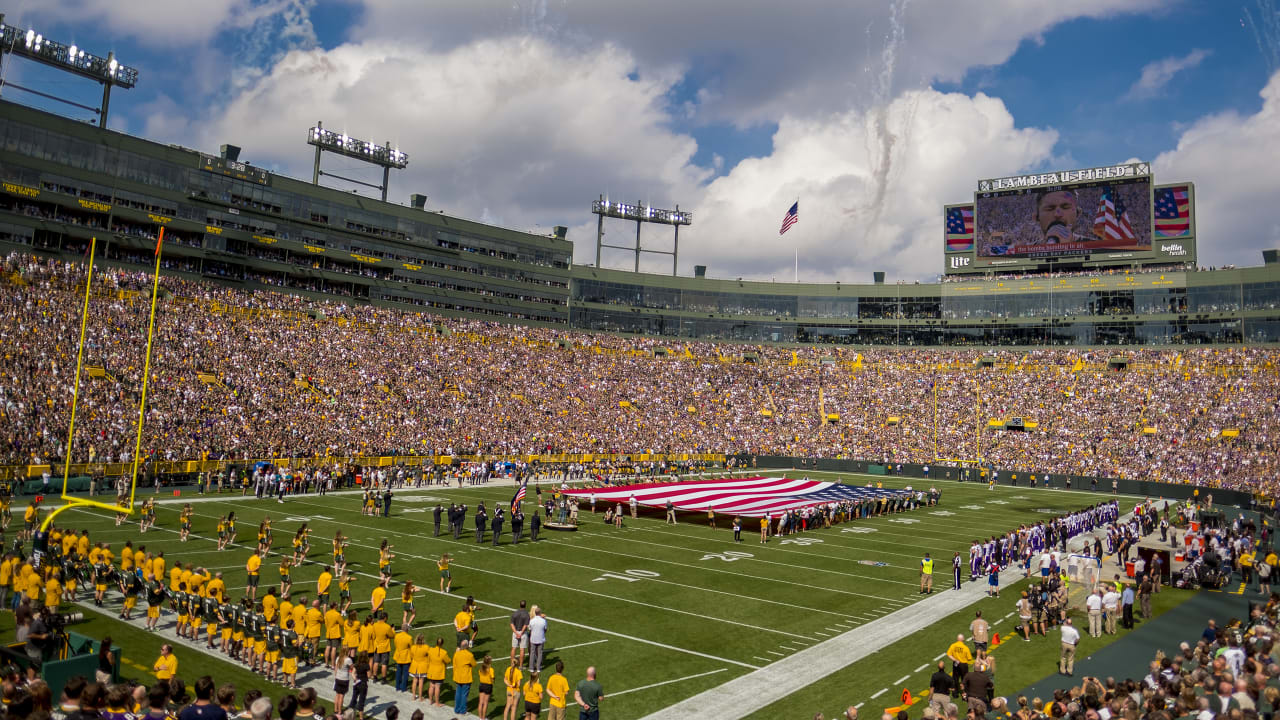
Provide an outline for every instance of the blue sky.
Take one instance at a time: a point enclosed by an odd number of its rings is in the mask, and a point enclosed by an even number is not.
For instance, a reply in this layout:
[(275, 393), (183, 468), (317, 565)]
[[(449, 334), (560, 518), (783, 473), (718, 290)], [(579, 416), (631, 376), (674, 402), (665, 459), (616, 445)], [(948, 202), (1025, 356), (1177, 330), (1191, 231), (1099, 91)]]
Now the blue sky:
[[(775, 23), (777, 6), (751, 2), (657, 0), (643, 7), (617, 0), (439, 0), (134, 0), (124, 5), (97, 0), (20, 0), (7, 19), (104, 55), (109, 49), (142, 72), (138, 88), (112, 97), (112, 128), (209, 151), (233, 141), (256, 163), (297, 176), (310, 174), (302, 133), (318, 119), (358, 136), (390, 138), (411, 156), (410, 167), (393, 182), (393, 198), (425, 190), (444, 211), (523, 229), (569, 225), (582, 263), (595, 245), (587, 201), (601, 192), (695, 209), (682, 264), (708, 264), (728, 275), (775, 277), (790, 264), (771, 232), (792, 198), (801, 197), (801, 223), (787, 240), (800, 244), (810, 280), (837, 279), (873, 266), (918, 279), (940, 270), (937, 240), (941, 204), (965, 200), (978, 178), (1039, 169), (1158, 159), (1156, 179), (1198, 182), (1201, 235), (1217, 231), (1231, 243), (1201, 243), (1208, 261), (1250, 263), (1259, 248), (1280, 245), (1276, 221), (1239, 210), (1276, 181), (1274, 168), (1221, 167), (1230, 137), (1248, 133), (1264, 145), (1253, 153), (1280, 155), (1262, 95), (1274, 82), (1277, 37), (1258, 44), (1243, 18), (1277, 13), (1276, 0), (1247, 0), (1245, 6), (1201, 0), (1085, 0), (1067, 4), (1036, 0), (796, 0), (784, 28)], [(97, 87), (24, 62), (9, 62), (5, 79), (96, 106)], [(8, 88), (3, 97), (87, 119), (91, 112), (53, 105)], [(1239, 181), (1243, 175), (1264, 176), (1256, 190)]]

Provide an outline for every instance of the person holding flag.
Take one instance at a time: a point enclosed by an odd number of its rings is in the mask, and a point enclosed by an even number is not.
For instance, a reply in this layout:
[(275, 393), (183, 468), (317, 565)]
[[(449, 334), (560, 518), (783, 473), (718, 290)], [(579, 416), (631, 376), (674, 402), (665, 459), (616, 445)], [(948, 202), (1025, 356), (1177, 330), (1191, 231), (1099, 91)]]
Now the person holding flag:
[(525, 479), (517, 489), (511, 502), (510, 511), (513, 515), (519, 510), (520, 504), (526, 495), (527, 489), (527, 479)]

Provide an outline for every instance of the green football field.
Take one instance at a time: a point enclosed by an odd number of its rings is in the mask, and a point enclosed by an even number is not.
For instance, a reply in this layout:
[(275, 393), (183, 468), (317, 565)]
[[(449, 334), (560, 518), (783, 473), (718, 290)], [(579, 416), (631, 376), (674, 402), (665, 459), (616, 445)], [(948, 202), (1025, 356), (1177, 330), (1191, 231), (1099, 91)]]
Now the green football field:
[[(273, 518), (274, 551), (290, 553), (290, 538), (303, 521), (314, 530), (307, 565), (294, 571), (294, 597), (315, 598), (315, 577), (331, 559), (330, 540), (338, 529), (348, 536), (354, 607), (366, 609), (377, 578), (377, 548), (385, 537), (394, 547), (394, 579), (387, 605), (392, 624), (400, 623), (399, 583), (411, 579), (419, 586), (416, 629), (431, 640), (440, 635), (452, 649), (452, 618), (469, 594), (480, 604), (476, 656), (490, 654), (501, 669), (510, 650), (507, 617), (520, 600), (543, 607), (549, 618), (546, 668), (563, 659), (574, 684), (594, 664), (606, 689), (609, 718), (637, 718), (919, 601), (919, 562), (925, 551), (938, 558), (937, 589), (950, 587), (950, 558), (956, 550), (967, 556), (970, 541), (1110, 497), (1086, 492), (914, 481), (916, 487), (938, 486), (942, 491), (941, 505), (889, 516), (865, 519), (759, 544), (758, 520), (747, 520), (742, 542), (734, 543), (725, 517), (713, 531), (702, 516), (683, 514), (675, 527), (664, 523), (661, 511), (647, 511), (618, 530), (584, 508), (577, 532), (543, 532), (541, 541), (512, 545), (508, 523), (499, 547), (474, 541), (473, 512), (478, 500), (491, 509), (511, 502), (512, 487), (412, 488), (396, 492), (391, 518), (361, 516), (358, 494), (292, 497), (283, 504), (228, 494), (216, 499), (194, 498), (194, 529), (189, 543), (178, 542), (177, 521), (182, 499), (162, 498), (156, 531), (139, 536), (136, 523), (116, 528), (112, 517), (89, 510), (72, 510), (58, 517), (61, 527), (88, 528), (93, 541), (108, 541), (117, 552), (126, 539), (166, 553), (170, 568), (177, 561), (223, 572), (232, 598), (244, 594), (245, 562), (264, 514)], [(470, 510), (462, 539), (433, 534), (432, 511), (438, 502), (465, 502)], [(216, 551), (216, 519), (233, 510), (238, 518), (239, 543), (228, 551)], [(452, 594), (440, 593), (435, 561), (445, 551), (454, 557)], [(263, 563), (262, 589), (278, 585), (278, 554)], [(865, 484), (868, 477), (809, 473), (809, 477)], [(876, 478), (892, 488), (908, 484), (891, 478)], [(1121, 513), (1132, 509), (1133, 498), (1122, 498)], [(219, 663), (207, 663), (208, 671), (217, 674)], [(145, 658), (155, 649), (131, 652)], [(500, 715), (500, 699), (489, 712)]]

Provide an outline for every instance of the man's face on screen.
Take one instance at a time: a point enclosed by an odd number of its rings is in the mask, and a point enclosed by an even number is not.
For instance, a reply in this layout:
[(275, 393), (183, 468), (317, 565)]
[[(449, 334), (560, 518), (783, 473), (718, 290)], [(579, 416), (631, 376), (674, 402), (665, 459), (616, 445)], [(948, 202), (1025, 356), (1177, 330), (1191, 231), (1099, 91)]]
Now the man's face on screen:
[(1078, 214), (1078, 210), (1074, 194), (1066, 191), (1047, 193), (1040, 201), (1037, 211), (1037, 217), (1041, 231), (1047, 231), (1049, 227), (1056, 223), (1062, 224), (1069, 228), (1074, 226)]

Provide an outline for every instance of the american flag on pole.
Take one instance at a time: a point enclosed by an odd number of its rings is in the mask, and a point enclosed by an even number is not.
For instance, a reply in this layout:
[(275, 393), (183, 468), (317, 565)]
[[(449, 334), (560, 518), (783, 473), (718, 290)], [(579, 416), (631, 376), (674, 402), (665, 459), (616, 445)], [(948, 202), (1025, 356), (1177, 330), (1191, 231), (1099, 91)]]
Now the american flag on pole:
[(798, 222), (798, 201), (792, 205), (784, 217), (779, 233), (781, 235), (786, 233), (792, 226)]
[(1176, 186), (1157, 189), (1155, 195), (1155, 234), (1160, 237), (1185, 237), (1190, 235), (1190, 205), (1189, 188), (1185, 186)]
[(1104, 240), (1136, 242), (1137, 238), (1129, 219), (1125, 207), (1115, 191), (1114, 186), (1106, 186), (1100, 199), (1097, 212), (1094, 219), (1094, 234), (1099, 238)]
[(620, 486), (613, 488), (566, 489), (565, 494), (579, 497), (594, 495), (600, 501), (626, 503), (634, 495), (638, 504), (649, 507), (664, 507), (669, 500), (679, 510), (702, 511), (713, 509), (719, 513), (752, 517), (775, 516), (785, 511), (837, 502), (885, 498), (901, 496), (905, 491), (854, 486), (816, 480), (767, 477), (746, 477), (737, 479), (655, 483)]
[(514, 513), (518, 511), (521, 502), (526, 495), (527, 485), (527, 480), (526, 478), (518, 488), (511, 502), (511, 512)]

